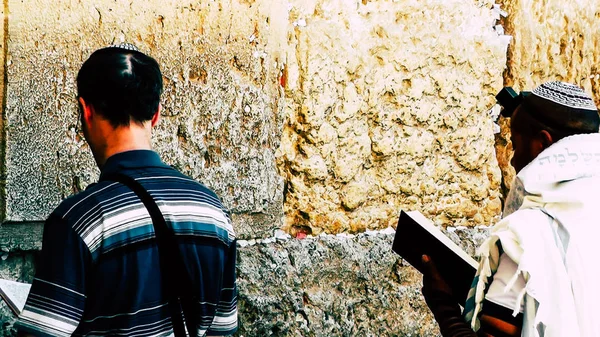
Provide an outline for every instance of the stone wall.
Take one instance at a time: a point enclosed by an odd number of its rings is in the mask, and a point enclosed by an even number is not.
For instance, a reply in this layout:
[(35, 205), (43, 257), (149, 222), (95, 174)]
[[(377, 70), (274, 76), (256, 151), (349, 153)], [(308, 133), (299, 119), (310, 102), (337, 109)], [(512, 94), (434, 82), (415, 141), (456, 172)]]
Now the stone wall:
[[(552, 78), (580, 83), (600, 100), (599, 4), (594, 0), (585, 0), (567, 5), (557, 0), (506, 0), (502, 5), (509, 15), (500, 22), (513, 38), (507, 53), (507, 38), (498, 26), (499, 12), (490, 0), (241, 0), (200, 2), (191, 0), (137, 1), (128, 3), (106, 0), (91, 2), (39, 0), (24, 1), (5, 0), (2, 10), (2, 113), (0, 139), (0, 208), (4, 222), (0, 227), (0, 277), (31, 282), (44, 218), (65, 197), (80, 190), (96, 179), (98, 173), (88, 148), (78, 131), (74, 78), (79, 67), (93, 50), (116, 42), (129, 41), (159, 60), (165, 77), (162, 120), (152, 142), (165, 161), (214, 189), (231, 210), (239, 238), (240, 336), (432, 336), (437, 331), (419, 293), (420, 275), (390, 252), (393, 231), (369, 232), (395, 225), (399, 209), (418, 210), (447, 229), (449, 235), (471, 253), (486, 231), (476, 225), (490, 225), (500, 216), (502, 181), (510, 181), (508, 120), (500, 120), (504, 131), (495, 138), (487, 112), (503, 82), (524, 90)], [(0, 301), (0, 319), (4, 335), (11, 335), (12, 318)], [(272, 238), (278, 228), (304, 241), (281, 234)]]
[(526, 0), (504, 0), (504, 7), (510, 14), (507, 18), (505, 25), (507, 33), (514, 36), (514, 41), (509, 48), (506, 78), (506, 83), (520, 90), (527, 90), (549, 80), (559, 80), (581, 85), (586, 91), (595, 95), (596, 101), (600, 106), (600, 34), (600, 2), (594, 1), (579, 1), (571, 3), (566, 7), (564, 1), (554, 0), (530, 1)]
[(500, 210), (499, 187), (501, 178), (493, 151), (492, 125), (486, 113), (494, 101), (493, 97), (502, 85), (502, 73), (505, 69), (507, 40), (494, 31), (495, 18), (491, 2), (425, 0), (364, 2), (320, 0), (307, 2), (292, 8), (291, 17), (302, 23), (296, 27), (290, 41), (297, 51), (288, 58), (285, 87), (287, 110), (279, 161), (286, 183), (286, 228), (293, 232), (357, 232), (394, 225), (399, 209), (418, 209), (442, 224), (481, 224), (493, 222)]
[[(398, 258), (390, 249), (393, 239), (394, 230), (390, 228), (382, 231), (369, 231), (356, 235), (348, 234), (328, 235), (323, 233), (316, 237), (299, 240), (284, 237), (257, 241), (252, 245), (243, 241), (240, 250), (242, 256), (238, 268), (241, 320), (239, 336), (417, 336), (430, 337), (438, 334), (438, 329), (423, 300), (421, 293), (421, 275), (406, 262)], [(474, 254), (475, 248), (487, 235), (487, 228), (448, 228), (447, 235), (470, 254)]]

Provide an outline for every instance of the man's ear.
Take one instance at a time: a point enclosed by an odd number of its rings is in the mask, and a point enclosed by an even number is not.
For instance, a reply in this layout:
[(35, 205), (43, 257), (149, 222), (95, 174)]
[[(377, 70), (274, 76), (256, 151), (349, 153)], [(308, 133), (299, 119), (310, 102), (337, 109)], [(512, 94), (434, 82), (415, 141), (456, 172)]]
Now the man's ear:
[(151, 123), (151, 127), (153, 127), (157, 125), (160, 119), (160, 114), (162, 109), (162, 105), (160, 103), (157, 110), (155, 113), (152, 118)]
[(530, 144), (533, 157), (536, 157), (543, 151), (554, 143), (554, 140), (552, 136), (549, 132), (545, 130), (540, 130), (532, 140)]
[(82, 123), (84, 120), (87, 125), (90, 125), (94, 117), (95, 112), (93, 106), (89, 104), (85, 101), (83, 97), (79, 97), (79, 102), (81, 106), (82, 119)]
[(544, 149), (550, 146), (554, 143), (554, 140), (552, 136), (549, 132), (545, 130), (541, 130), (538, 134), (538, 137)]

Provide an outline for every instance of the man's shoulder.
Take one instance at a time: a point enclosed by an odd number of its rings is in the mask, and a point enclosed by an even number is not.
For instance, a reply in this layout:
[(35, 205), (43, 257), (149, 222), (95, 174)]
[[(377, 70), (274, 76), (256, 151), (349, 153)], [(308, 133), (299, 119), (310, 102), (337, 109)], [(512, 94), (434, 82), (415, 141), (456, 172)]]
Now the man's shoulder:
[(117, 184), (116, 182), (104, 181), (90, 184), (86, 189), (70, 196), (63, 200), (53, 212), (56, 216), (63, 218), (67, 218), (74, 214), (79, 210), (90, 210), (100, 202), (98, 201), (111, 197), (114, 192), (112, 188)]
[(132, 176), (151, 192), (160, 191), (164, 191), (163, 194), (170, 194), (174, 196), (185, 196), (187, 192), (198, 193), (203, 195), (209, 198), (221, 207), (222, 206), (220, 197), (210, 188), (204, 184), (182, 173), (174, 168), (170, 167), (170, 168), (158, 171), (150, 172), (143, 172)]
[[(161, 197), (174, 198), (185, 198), (189, 196), (200, 196), (213, 206), (221, 209), (228, 214), (219, 197), (212, 189), (171, 167), (158, 170), (138, 170), (125, 173), (138, 181), (152, 194), (156, 194)], [(90, 184), (86, 189), (63, 200), (54, 211), (54, 214), (62, 218), (77, 221), (77, 218), (86, 213), (92, 212), (95, 208), (105, 203), (109, 200), (118, 200), (119, 196), (129, 190), (123, 187), (119, 188), (119, 183), (114, 181), (106, 180), (102, 180), (98, 182)]]

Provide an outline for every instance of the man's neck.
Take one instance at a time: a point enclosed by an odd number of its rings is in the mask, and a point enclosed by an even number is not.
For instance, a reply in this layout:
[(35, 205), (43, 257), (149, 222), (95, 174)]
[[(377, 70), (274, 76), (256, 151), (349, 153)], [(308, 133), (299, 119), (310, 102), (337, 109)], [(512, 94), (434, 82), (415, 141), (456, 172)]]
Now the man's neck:
[(101, 170), (108, 158), (116, 154), (128, 151), (137, 150), (152, 150), (150, 135), (150, 129), (132, 124), (128, 127), (120, 127), (114, 130), (104, 138), (105, 142), (100, 150), (98, 148), (98, 155), (95, 159)]

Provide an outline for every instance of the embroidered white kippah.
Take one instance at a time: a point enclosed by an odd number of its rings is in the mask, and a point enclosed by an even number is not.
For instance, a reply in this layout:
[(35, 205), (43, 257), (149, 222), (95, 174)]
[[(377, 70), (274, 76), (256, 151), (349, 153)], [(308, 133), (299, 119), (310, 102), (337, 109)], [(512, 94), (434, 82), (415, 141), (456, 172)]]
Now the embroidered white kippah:
[(128, 43), (122, 42), (124, 43), (114, 44), (109, 47), (115, 48), (119, 48), (132, 51), (136, 51), (139, 52), (139, 49), (134, 45), (130, 43)]
[(581, 88), (573, 84), (562, 82), (554, 81), (545, 83), (539, 86), (532, 91), (533, 94), (539, 97), (570, 108), (596, 111), (598, 110), (592, 98)]

